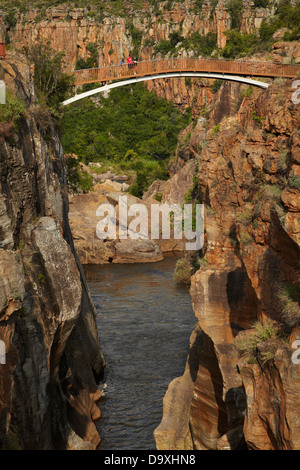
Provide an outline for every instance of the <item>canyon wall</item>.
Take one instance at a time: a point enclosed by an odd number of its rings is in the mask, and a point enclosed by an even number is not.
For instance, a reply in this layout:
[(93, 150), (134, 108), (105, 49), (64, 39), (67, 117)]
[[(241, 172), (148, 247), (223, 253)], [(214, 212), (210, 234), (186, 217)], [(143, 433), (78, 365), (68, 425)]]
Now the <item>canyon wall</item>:
[[(222, 116), (222, 98), (228, 96), (227, 83), (223, 85), (213, 100), (209, 123), (200, 117), (190, 139), (190, 152), (198, 162), (198, 185), (206, 207), (205, 226), (205, 245), (199, 254), (200, 267), (191, 278), (191, 294), (198, 325), (191, 338), (191, 345), (184, 375), (171, 383), (164, 399), (164, 418), (154, 433), (158, 449), (259, 449), (278, 450), (299, 449), (299, 387), (300, 367), (292, 361), (292, 342), (299, 337), (299, 299), (294, 299), (293, 310), (282, 306), (281, 285), (292, 286), (299, 296), (300, 228), (300, 207), (299, 180), (296, 175), (300, 176), (299, 106), (292, 102), (291, 81), (278, 80), (266, 90), (255, 89), (240, 107), (239, 112), (218, 122), (217, 116)], [(246, 341), (256, 333), (253, 325), (257, 320), (261, 323), (264, 335), (269, 324), (275, 331), (260, 338), (252, 349)], [(230, 96), (243, 96), (237, 85), (232, 84)], [(237, 347), (236, 339), (242, 334), (244, 350)]]
[(100, 379), (105, 365), (98, 341), (94, 307), (90, 297), (82, 267), (75, 252), (68, 221), (68, 203), (64, 157), (61, 145), (50, 116), (37, 104), (31, 68), (24, 62), (24, 58), (15, 54), (12, 62), (1, 60), (0, 69), (1, 79), (5, 80), (7, 90), (26, 105), (14, 122), (1, 122), (0, 129), (0, 339), (5, 345), (5, 355), (0, 365), (0, 449), (94, 449), (101, 441), (94, 422), (101, 413), (96, 404), (101, 395), (96, 382)]

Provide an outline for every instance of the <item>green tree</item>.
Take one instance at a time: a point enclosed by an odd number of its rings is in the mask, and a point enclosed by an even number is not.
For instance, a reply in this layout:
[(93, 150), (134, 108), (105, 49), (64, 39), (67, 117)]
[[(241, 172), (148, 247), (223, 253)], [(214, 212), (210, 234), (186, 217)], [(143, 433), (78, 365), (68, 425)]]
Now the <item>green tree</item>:
[(230, 13), (231, 19), (231, 29), (234, 29), (239, 30), (241, 25), (241, 17), (243, 6), (242, 2), (239, 0), (230, 0), (227, 5), (227, 8)]
[(98, 66), (98, 45), (95, 43), (89, 42), (86, 47), (86, 49), (88, 53), (86, 60), (82, 58), (78, 59), (76, 63), (76, 69), (84, 69), (93, 68)]
[(86, 172), (87, 171), (81, 169), (80, 162), (74, 157), (70, 157), (66, 159), (67, 175), (68, 186), (72, 193), (77, 193), (81, 192), (85, 193), (89, 192), (93, 186), (93, 177)]
[(225, 33), (227, 38), (226, 46), (223, 51), (223, 56), (226, 58), (230, 58), (241, 57), (245, 55), (250, 54), (254, 52), (257, 46), (258, 40), (255, 34), (251, 34), (241, 33), (236, 30), (230, 30)]
[(74, 77), (70, 74), (64, 71), (64, 53), (58, 52), (51, 48), (51, 44), (50, 40), (46, 40), (40, 39), (37, 43), (25, 49), (26, 54), (29, 59), (35, 65), (35, 83), (41, 99), (45, 101), (49, 107), (58, 108), (60, 104), (67, 96), (71, 90), (71, 87), (74, 83)]
[(267, 8), (269, 5), (269, 0), (254, 0), (254, 6), (257, 8)]

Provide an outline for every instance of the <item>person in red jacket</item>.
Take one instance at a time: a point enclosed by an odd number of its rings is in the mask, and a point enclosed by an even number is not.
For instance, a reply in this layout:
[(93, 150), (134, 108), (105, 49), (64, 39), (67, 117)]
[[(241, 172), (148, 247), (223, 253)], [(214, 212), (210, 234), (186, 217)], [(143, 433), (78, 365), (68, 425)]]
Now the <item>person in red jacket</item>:
[(132, 69), (133, 65), (132, 57), (129, 55), (127, 58), (128, 68), (131, 69)]

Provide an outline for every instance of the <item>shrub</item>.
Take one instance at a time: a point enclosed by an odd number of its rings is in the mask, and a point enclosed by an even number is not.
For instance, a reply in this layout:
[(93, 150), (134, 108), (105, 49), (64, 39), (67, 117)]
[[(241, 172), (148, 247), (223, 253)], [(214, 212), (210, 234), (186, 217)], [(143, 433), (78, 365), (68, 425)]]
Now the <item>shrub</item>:
[(157, 53), (161, 53), (163, 57), (167, 54), (173, 50), (173, 48), (168, 40), (164, 40), (163, 38), (158, 44), (154, 46), (154, 51)]
[(156, 201), (161, 202), (162, 202), (163, 194), (158, 192), (159, 193), (155, 193), (154, 198)]
[(242, 93), (242, 97), (244, 98), (246, 97), (250, 98), (253, 92), (253, 88), (251, 85), (247, 87), (247, 90)]
[(266, 341), (270, 339), (276, 339), (278, 336), (278, 330), (272, 320), (268, 319), (262, 324), (258, 321), (254, 323), (252, 329), (240, 332), (235, 338), (234, 341), (235, 346), (239, 349), (241, 353), (254, 351), (259, 343)]
[(8, 26), (8, 27), (12, 29), (16, 26), (17, 22), (16, 13), (15, 11), (11, 11), (4, 17), (4, 21)]
[(214, 33), (209, 33), (205, 36), (201, 35), (197, 32), (195, 32), (189, 38), (184, 41), (184, 45), (186, 49), (193, 49), (195, 56), (211, 56), (212, 52), (217, 48), (217, 35)]
[(276, 338), (278, 334), (278, 330), (275, 326), (274, 322), (272, 320), (268, 319), (263, 324), (259, 322), (255, 322), (254, 325), (255, 335), (257, 343), (263, 342), (273, 338), (274, 339)]
[(252, 119), (257, 122), (262, 126), (263, 122), (265, 118), (257, 115), (255, 111), (252, 111), (251, 114)]
[(292, 189), (293, 188), (300, 190), (300, 177), (296, 175), (292, 172), (291, 172), (289, 176), (289, 185)]
[(255, 351), (256, 347), (256, 343), (254, 335), (252, 332), (246, 331), (242, 331), (236, 336), (234, 340), (234, 344), (237, 348), (241, 354)]
[(223, 51), (223, 56), (226, 58), (233, 58), (240, 57), (244, 56), (248, 54), (253, 54), (255, 51), (258, 43), (258, 39), (255, 34), (251, 34), (241, 33), (234, 29), (233, 29), (226, 32), (227, 41), (225, 47)]
[(235, 29), (239, 30), (241, 25), (241, 17), (243, 6), (241, 1), (239, 0), (229, 0), (228, 5), (227, 3), (227, 8), (230, 14), (231, 18), (231, 29)]
[(193, 196), (192, 191), (193, 193), (192, 189), (191, 189), (186, 192), (188, 193), (185, 193), (184, 198), (184, 203), (187, 204), (192, 204), (193, 202)]
[(199, 261), (199, 268), (202, 267), (207, 267), (209, 265), (208, 261), (204, 258), (200, 258)]
[(211, 86), (211, 89), (213, 93), (216, 93), (221, 87), (223, 83), (223, 80), (221, 79), (216, 79)]
[(290, 32), (288, 31), (284, 34), (283, 41), (299, 41), (300, 37), (300, 27), (295, 27), (297, 28), (292, 28), (294, 29)]
[(264, 198), (268, 200), (272, 200), (275, 202), (281, 201), (280, 200), (281, 193), (281, 189), (279, 186), (268, 184), (267, 184), (263, 186), (263, 194)]
[(172, 48), (175, 48), (180, 41), (181, 43), (184, 39), (184, 38), (179, 32), (175, 31), (170, 34), (169, 41)]
[(67, 176), (68, 186), (71, 192), (76, 194), (81, 192), (86, 193), (92, 190), (93, 184), (93, 177), (81, 168), (80, 163), (75, 157), (68, 157), (66, 160), (67, 172)]
[(253, 243), (254, 240), (253, 239), (251, 235), (246, 231), (242, 231), (240, 234), (239, 238), (241, 243), (244, 245), (249, 245), (247, 244)]
[(25, 105), (22, 100), (13, 95), (8, 89), (6, 92), (6, 103), (0, 105), (0, 122), (12, 122), (16, 127), (21, 117), (25, 115), (26, 111)]
[(187, 87), (191, 87), (192, 83), (192, 81), (190, 77), (185, 77), (185, 86)]
[(88, 53), (85, 61), (83, 58), (81, 58), (77, 60), (75, 68), (78, 69), (86, 69), (96, 67), (98, 66), (98, 44), (89, 42), (91, 43), (87, 43), (86, 49)]
[(212, 135), (213, 137), (217, 135), (220, 129), (220, 123), (216, 125), (215, 125), (212, 130)]
[(292, 284), (285, 284), (278, 287), (277, 295), (283, 319), (287, 326), (292, 327), (296, 326), (300, 321), (300, 289), (296, 285)]
[(277, 26), (274, 22), (268, 23), (265, 21), (263, 21), (260, 28), (259, 32), (261, 41), (263, 41), (272, 44), (272, 38), (273, 34), (277, 31), (278, 27)]
[(192, 253), (190, 257), (190, 263), (193, 269), (193, 273), (197, 272), (200, 269), (201, 265), (201, 259), (199, 257), (199, 253), (200, 252), (196, 251)]
[(46, 282), (45, 277), (41, 272), (38, 276), (38, 278), (40, 282), (40, 283), (45, 284)]
[(173, 278), (175, 282), (180, 284), (189, 285), (191, 281), (191, 277), (190, 268), (188, 262), (185, 258), (184, 258), (177, 260), (176, 264)]
[(239, 244), (237, 237), (236, 239), (236, 235), (232, 234), (234, 235), (230, 236), (230, 242), (231, 244), (234, 248), (238, 246), (238, 242)]
[(132, 20), (130, 20), (127, 24), (127, 28), (132, 38), (132, 41), (134, 50), (132, 51), (132, 55), (138, 55), (139, 49), (141, 45), (142, 40), (143, 32), (144, 31), (140, 30), (134, 26)]
[(240, 213), (237, 217), (237, 222), (247, 226), (248, 225), (251, 223), (253, 217), (253, 213), (251, 209), (246, 209), (246, 210)]
[(167, 176), (166, 165), (164, 161), (159, 161), (143, 160), (141, 159), (128, 167), (136, 171), (136, 180), (134, 184), (129, 187), (129, 193), (137, 197), (141, 198), (144, 193), (155, 180), (166, 180)]
[(8, 102), (6, 106), (6, 112), (5, 112), (7, 119), (14, 122), (19, 120), (21, 116), (25, 113), (25, 109), (24, 105), (19, 99), (15, 98), (11, 98)]
[(283, 172), (287, 169), (288, 155), (288, 151), (283, 148), (281, 148), (279, 152), (279, 154), (278, 167), (279, 171)]
[(255, 8), (267, 8), (269, 5), (269, 0), (254, 0), (254, 4)]
[[(250, 330), (240, 332), (234, 339), (234, 344), (241, 354), (247, 353), (251, 355), (248, 363), (253, 363), (257, 362), (257, 358), (260, 357), (264, 363), (273, 358), (276, 350), (276, 342), (283, 339), (282, 331), (279, 329), (271, 319), (266, 319), (264, 323), (256, 322)], [(258, 350), (258, 345), (262, 343), (266, 343), (267, 348), (260, 353)]]

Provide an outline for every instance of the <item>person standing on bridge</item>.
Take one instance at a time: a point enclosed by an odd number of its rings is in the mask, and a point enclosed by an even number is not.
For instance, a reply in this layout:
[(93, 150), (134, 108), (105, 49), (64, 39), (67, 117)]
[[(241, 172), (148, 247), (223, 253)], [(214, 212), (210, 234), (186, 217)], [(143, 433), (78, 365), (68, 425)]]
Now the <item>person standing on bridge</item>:
[(125, 60), (123, 57), (120, 61), (119, 66), (119, 70), (120, 74), (121, 74), (123, 66), (124, 62), (125, 64)]
[[(135, 56), (133, 59), (133, 68), (136, 69), (137, 65), (138, 61), (137, 63), (137, 59)], [(136, 74), (136, 70), (134, 73)]]
[(132, 57), (130, 55), (127, 57), (128, 69), (132, 69), (133, 65)]

